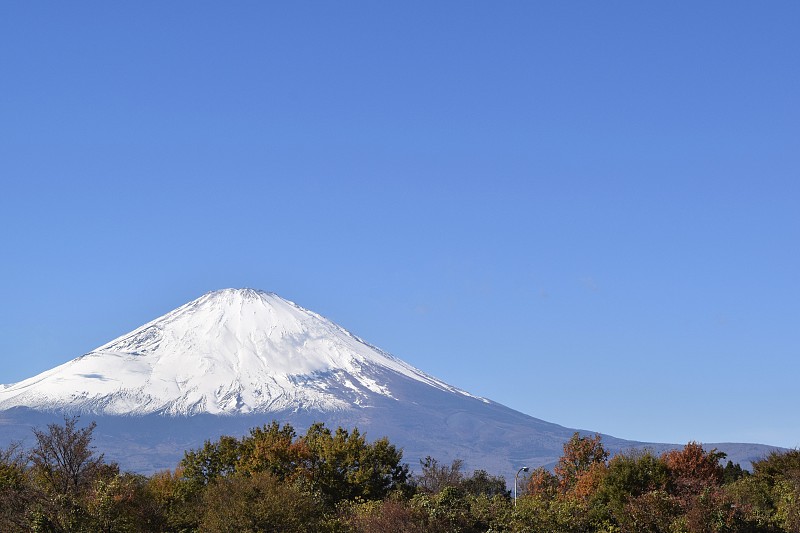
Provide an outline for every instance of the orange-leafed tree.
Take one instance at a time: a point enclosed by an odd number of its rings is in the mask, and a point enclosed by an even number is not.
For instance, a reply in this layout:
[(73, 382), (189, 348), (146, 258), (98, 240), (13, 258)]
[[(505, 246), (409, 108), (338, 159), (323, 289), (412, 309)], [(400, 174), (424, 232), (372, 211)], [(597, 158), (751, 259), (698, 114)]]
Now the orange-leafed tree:
[(707, 488), (722, 485), (724, 469), (720, 466), (720, 460), (727, 455), (714, 449), (705, 451), (702, 445), (696, 442), (689, 442), (683, 449), (670, 451), (663, 454), (662, 458), (669, 470), (674, 492), (678, 495), (696, 494)]
[(237, 468), (237, 472), (252, 474), (259, 472), (268, 472), (282, 480), (291, 480), (296, 478), (302, 473), (310, 459), (310, 450), (304, 441), (298, 440), (294, 428), (288, 423), (281, 426), (275, 421), (260, 428), (252, 429), (249, 436), (243, 439), (242, 444), (243, 453)]
[(590, 472), (593, 477), (598, 474), (598, 465), (605, 466), (609, 454), (602, 445), (601, 437), (598, 433), (591, 437), (583, 437), (576, 431), (569, 441), (564, 444), (562, 455), (554, 469), (555, 474), (559, 480), (561, 490), (566, 491), (574, 488), (580, 477)]
[(542, 467), (538, 467), (532, 471), (527, 480), (526, 489), (526, 493), (529, 495), (547, 499), (554, 497), (558, 493), (559, 482), (558, 478), (546, 469)]
[(689, 531), (720, 531), (737, 530), (736, 525), (740, 520), (740, 512), (723, 490), (724, 470), (719, 462), (727, 455), (714, 449), (707, 451), (698, 442), (689, 442), (683, 449), (666, 452), (661, 456), (670, 474), (670, 489), (681, 508), (683, 528)]

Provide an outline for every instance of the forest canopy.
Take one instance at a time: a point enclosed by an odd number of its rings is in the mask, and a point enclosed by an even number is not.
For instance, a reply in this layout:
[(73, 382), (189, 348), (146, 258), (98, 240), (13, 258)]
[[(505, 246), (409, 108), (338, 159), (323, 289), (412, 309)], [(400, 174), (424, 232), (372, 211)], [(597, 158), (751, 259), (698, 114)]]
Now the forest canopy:
[(64, 422), (33, 430), (35, 443), (29, 450), (16, 443), (0, 450), (0, 531), (103, 532), (277, 531), (288, 532), (646, 532), (800, 532), (800, 450), (777, 451), (754, 463), (752, 474), (727, 460), (722, 453), (693, 442), (660, 455), (642, 449), (609, 456), (600, 437), (575, 434), (564, 445), (563, 454), (552, 470), (537, 468), (520, 479), (517, 498), (513, 498), (504, 478), (483, 471), (464, 472), (462, 460), (444, 464), (432, 457), (421, 459), (415, 475), (403, 460), (402, 451), (384, 437), (370, 442), (358, 429), (330, 428), (318, 422), (299, 435), (291, 425), (274, 422), (252, 429), (244, 437), (223, 436), (186, 452), (177, 467), (148, 476), (122, 471), (92, 446), (94, 423), (81, 427), (77, 417), (65, 417)]

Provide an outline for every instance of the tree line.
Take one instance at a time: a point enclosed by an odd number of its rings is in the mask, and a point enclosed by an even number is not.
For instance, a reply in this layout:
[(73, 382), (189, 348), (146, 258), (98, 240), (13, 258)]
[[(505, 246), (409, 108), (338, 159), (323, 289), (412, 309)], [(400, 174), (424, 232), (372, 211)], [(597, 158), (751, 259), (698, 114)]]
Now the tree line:
[(564, 445), (563, 454), (552, 470), (537, 468), (522, 479), (520, 496), (514, 501), (504, 479), (479, 469), (468, 475), (459, 459), (445, 464), (429, 456), (422, 460), (415, 475), (402, 460), (402, 451), (384, 438), (370, 442), (357, 429), (329, 428), (318, 422), (300, 436), (291, 425), (274, 422), (253, 429), (242, 438), (224, 436), (186, 453), (176, 468), (147, 476), (121, 471), (117, 464), (108, 461), (91, 446), (95, 423), (80, 428), (78, 417), (66, 417), (63, 423), (34, 430), (35, 444), (28, 451), (17, 443), (0, 450), (0, 531), (83, 532), (278, 532), (383, 533), (528, 532), (687, 533), (704, 532), (800, 532), (800, 450), (777, 451), (754, 463), (752, 473), (729, 461), (723, 465), (725, 454), (690, 441), (685, 447), (658, 455), (644, 449), (610, 456), (599, 437), (575, 435)]

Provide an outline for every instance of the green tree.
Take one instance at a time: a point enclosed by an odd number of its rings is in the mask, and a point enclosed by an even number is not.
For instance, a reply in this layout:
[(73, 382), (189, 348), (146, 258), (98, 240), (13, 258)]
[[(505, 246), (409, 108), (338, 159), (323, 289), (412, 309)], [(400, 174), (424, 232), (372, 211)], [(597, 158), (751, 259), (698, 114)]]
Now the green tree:
[(750, 475), (741, 478), (731, 483), (726, 484), (723, 489), (732, 503), (743, 514), (743, 521), (750, 525), (750, 531), (762, 531), (769, 532), (778, 531), (772, 489), (763, 479)]
[(516, 531), (528, 533), (585, 533), (606, 530), (599, 528), (593, 516), (591, 507), (588, 501), (568, 493), (560, 493), (552, 499), (535, 495), (527, 495), (519, 499), (516, 507), (510, 515), (506, 523), (511, 531)]
[(723, 468), (723, 479), (722, 477), (723, 484), (728, 484), (736, 481), (750, 474), (748, 471), (743, 469), (740, 464), (734, 463), (729, 459), (726, 464)]
[(159, 512), (146, 488), (147, 479), (142, 476), (129, 473), (124, 473), (109, 477), (96, 479), (86, 504), (89, 517), (89, 526), (88, 530), (100, 532), (119, 532), (164, 531), (166, 526), (164, 518)]
[(241, 442), (233, 436), (222, 436), (218, 441), (214, 442), (207, 440), (201, 449), (186, 451), (180, 463), (183, 475), (186, 479), (199, 486), (204, 486), (218, 477), (233, 474), (236, 470), (241, 456), (242, 446)]
[(510, 498), (510, 492), (507, 488), (506, 481), (502, 476), (498, 476), (490, 475), (486, 470), (475, 470), (472, 475), (463, 479), (460, 485), (463, 490), (468, 494), (475, 496), (485, 496), (488, 498), (492, 498), (496, 496), (501, 496), (506, 498)]
[(629, 452), (616, 455), (609, 462), (606, 474), (598, 490), (598, 497), (607, 504), (613, 513), (618, 516), (625, 512), (625, 508), (631, 499), (637, 498), (651, 492), (666, 493), (670, 483), (670, 473), (665, 462), (652, 454), (649, 450), (639, 451), (635, 450)]
[(321, 423), (313, 424), (302, 439), (309, 452), (309, 459), (307, 465), (307, 478), (314, 490), (319, 492), (330, 505), (339, 501), (360, 498), (370, 500), (383, 498), (394, 490), (407, 490), (409, 478), (408, 466), (402, 463), (402, 451), (398, 449), (385, 438), (379, 439), (372, 444), (368, 443), (363, 435), (355, 428), (350, 432), (340, 427), (333, 433)]
[(747, 491), (745, 495), (750, 499), (757, 517), (762, 519), (767, 518), (769, 522), (784, 531), (793, 532), (800, 532), (800, 448), (783, 451), (773, 451), (765, 458), (753, 463), (752, 484), (761, 489), (760, 493), (761, 497), (757, 501), (752, 503), (752, 497), (756, 490)]
[(653, 531), (667, 531), (674, 518), (680, 513), (675, 500), (667, 491), (670, 481), (669, 472), (664, 461), (647, 450), (641, 451), (635, 450), (614, 456), (609, 463), (594, 495), (596, 518), (618, 525), (623, 532)]
[(771, 451), (764, 459), (753, 462), (753, 474), (770, 483), (774, 483), (783, 479), (800, 479), (800, 449), (792, 449), (783, 451)]

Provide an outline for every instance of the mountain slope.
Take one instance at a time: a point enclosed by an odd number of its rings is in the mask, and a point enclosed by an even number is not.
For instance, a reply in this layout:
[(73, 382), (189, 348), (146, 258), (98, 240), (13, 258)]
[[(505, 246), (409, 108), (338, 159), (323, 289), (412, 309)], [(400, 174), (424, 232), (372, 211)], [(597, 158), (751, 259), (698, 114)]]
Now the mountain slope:
[[(26, 380), (0, 388), (0, 447), (13, 440), (30, 440), (31, 427), (60, 421), (64, 413), (78, 413), (97, 422), (96, 446), (124, 468), (146, 473), (175, 466), (185, 451), (224, 434), (241, 436), (253, 427), (275, 420), (292, 423), (300, 433), (317, 420), (332, 426), (357, 427), (371, 438), (386, 436), (404, 449), (405, 459), (413, 466), (428, 454), (442, 461), (463, 458), (466, 467), (511, 476), (523, 464), (531, 467), (552, 465), (575, 430), (544, 421), (457, 389), (364, 342), (328, 320), (273, 294), (249, 289), (226, 289), (205, 295), (74, 360)], [(759, 445), (711, 444), (745, 466), (774, 448)], [(658, 453), (675, 445), (634, 442), (603, 435), (604, 445), (612, 452), (645, 445)]]

